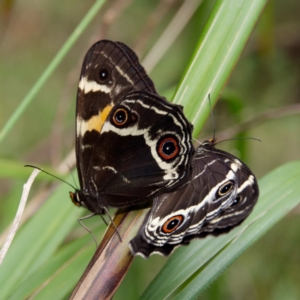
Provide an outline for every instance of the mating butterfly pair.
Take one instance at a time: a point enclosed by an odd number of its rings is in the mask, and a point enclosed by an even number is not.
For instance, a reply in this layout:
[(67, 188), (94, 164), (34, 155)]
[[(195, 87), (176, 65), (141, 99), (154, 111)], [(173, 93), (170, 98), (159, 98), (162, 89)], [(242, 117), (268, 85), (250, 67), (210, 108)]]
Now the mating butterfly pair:
[(215, 148), (214, 141), (207, 141), (195, 150), (192, 143), (192, 126), (185, 117), (181, 106), (170, 103), (156, 92), (154, 85), (139, 62), (135, 53), (123, 43), (102, 40), (92, 46), (86, 54), (81, 71), (77, 98), (76, 141), (76, 149), (77, 167), (81, 189), (70, 194), (73, 202), (79, 206), (84, 206), (96, 214), (106, 213), (108, 207), (126, 207), (142, 204), (154, 198), (153, 205), (137, 235), (130, 243), (130, 248), (133, 254), (139, 254), (146, 257), (155, 252), (168, 255), (176, 245), (185, 244), (193, 238), (226, 232), (243, 221), (250, 213), (257, 200), (258, 190), (256, 179), (247, 166), (230, 154)]

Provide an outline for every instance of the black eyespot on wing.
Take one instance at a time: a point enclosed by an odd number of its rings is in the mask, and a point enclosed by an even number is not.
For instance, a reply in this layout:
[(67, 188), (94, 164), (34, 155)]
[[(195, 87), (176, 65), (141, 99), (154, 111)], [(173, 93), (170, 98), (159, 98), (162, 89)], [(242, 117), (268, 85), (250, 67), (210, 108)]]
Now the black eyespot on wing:
[(162, 228), (162, 232), (167, 233), (171, 233), (177, 229), (182, 223), (184, 219), (185, 218), (181, 215), (177, 215), (172, 217), (165, 222)]
[(100, 81), (104, 81), (108, 78), (109, 74), (108, 70), (106, 69), (102, 69), (99, 71), (99, 75), (98, 73)]
[(241, 202), (242, 198), (241, 196), (237, 196), (232, 203), (231, 206), (232, 207), (236, 206)]
[(158, 141), (157, 148), (157, 152), (158, 154), (162, 159), (167, 161), (173, 159), (178, 155), (179, 151), (179, 147), (177, 139), (171, 136), (167, 136), (169, 137), (163, 137)]
[(229, 181), (225, 182), (225, 183), (221, 185), (216, 194), (216, 197), (219, 198), (228, 194), (232, 191), (233, 187), (233, 183), (232, 181)]

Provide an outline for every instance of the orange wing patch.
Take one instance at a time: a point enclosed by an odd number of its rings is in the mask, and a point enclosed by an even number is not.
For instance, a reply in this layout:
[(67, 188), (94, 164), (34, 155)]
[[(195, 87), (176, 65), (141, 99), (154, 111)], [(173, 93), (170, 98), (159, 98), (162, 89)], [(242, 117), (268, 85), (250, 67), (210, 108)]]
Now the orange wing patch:
[(98, 115), (91, 117), (89, 120), (85, 121), (81, 120), (77, 120), (79, 132), (77, 133), (82, 136), (86, 133), (84, 132), (95, 130), (100, 133), (101, 129), (102, 129), (103, 125), (107, 118), (113, 106), (112, 105), (108, 105), (102, 110), (104, 111), (99, 111)]

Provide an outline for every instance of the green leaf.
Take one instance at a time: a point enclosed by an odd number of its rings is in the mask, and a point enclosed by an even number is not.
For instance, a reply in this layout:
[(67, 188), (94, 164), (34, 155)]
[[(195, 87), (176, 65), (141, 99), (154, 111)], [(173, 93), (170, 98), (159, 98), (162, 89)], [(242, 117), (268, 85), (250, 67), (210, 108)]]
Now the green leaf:
[(35, 299), (47, 299), (47, 297), (55, 297), (55, 299), (63, 299), (67, 297), (74, 286), (74, 282), (78, 281), (78, 277), (83, 272), (86, 266), (86, 263), (92, 255), (95, 250), (95, 245), (91, 239), (90, 235), (88, 235), (71, 242), (63, 247), (43, 264), (30, 276), (20, 285), (15, 288), (9, 299), (11, 300), (26, 299), (33, 294)]
[[(1, 299), (6, 299), (16, 288), (20, 284), (26, 279), (52, 256), (70, 231), (74, 226), (83, 211), (77, 208), (72, 204), (68, 194), (69, 187), (63, 183), (47, 200), (47, 201), (40, 209), (25, 225), (21, 227), (14, 240), (0, 268), (0, 273)], [(71, 175), (67, 179), (68, 183), (72, 181)]]
[[(184, 106), (184, 111), (187, 117), (194, 125), (194, 136), (197, 136), (204, 125), (211, 109), (208, 100), (209, 93), (213, 107), (216, 102), (220, 93), (240, 55), (266, 2), (265, 0), (242, 1), (228, 1), (220, 0), (217, 1), (196, 48), (193, 57), (186, 73), (182, 80), (175, 96), (173, 102)], [(199, 101), (203, 103), (199, 106)]]

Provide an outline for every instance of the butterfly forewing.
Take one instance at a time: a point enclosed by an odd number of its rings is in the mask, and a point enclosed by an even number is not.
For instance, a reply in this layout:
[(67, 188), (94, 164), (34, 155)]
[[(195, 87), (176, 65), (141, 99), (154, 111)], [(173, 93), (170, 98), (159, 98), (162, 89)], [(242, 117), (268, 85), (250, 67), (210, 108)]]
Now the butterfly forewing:
[(122, 43), (103, 40), (93, 45), (87, 53), (84, 60), (80, 76), (77, 101), (76, 138), (76, 150), (77, 166), (81, 189), (74, 194), (73, 200), (76, 204), (85, 206), (93, 212), (100, 213), (109, 206), (123, 207), (142, 203), (147, 198), (155, 196), (165, 192), (174, 190), (185, 182), (191, 169), (191, 159), (194, 150), (191, 141), (192, 127), (185, 117), (180, 106), (168, 102), (156, 92), (153, 83), (140, 64), (136, 55), (132, 50)]
[[(139, 63), (137, 58), (132, 50), (122, 43), (103, 40), (94, 44), (87, 53), (83, 62), (79, 83), (77, 98), (76, 117), (76, 151), (78, 171), (82, 189), (86, 189), (86, 176), (85, 167), (87, 164), (86, 160), (83, 156), (87, 157), (92, 150), (95, 141), (94, 137), (95, 133), (89, 134), (93, 131), (100, 132), (106, 118), (113, 106), (128, 93), (135, 90), (147, 91), (152, 93), (156, 93), (153, 83)], [(86, 154), (82, 155), (83, 151)]]

